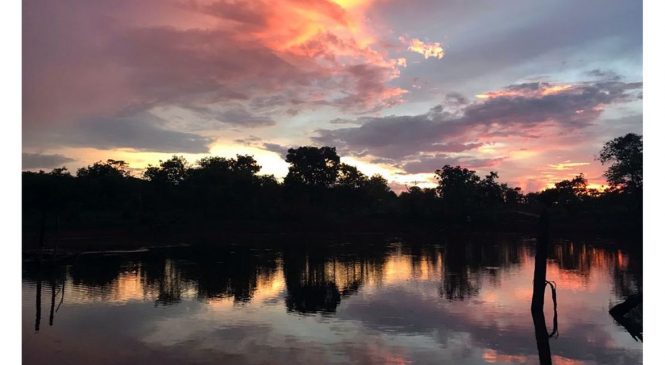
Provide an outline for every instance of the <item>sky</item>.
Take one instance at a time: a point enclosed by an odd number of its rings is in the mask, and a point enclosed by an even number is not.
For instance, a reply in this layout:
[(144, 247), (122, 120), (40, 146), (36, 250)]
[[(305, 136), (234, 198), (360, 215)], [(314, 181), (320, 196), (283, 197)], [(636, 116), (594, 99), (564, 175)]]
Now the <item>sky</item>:
[(138, 176), (142, 168), (180, 154), (193, 163), (206, 155), (232, 156), (251, 153), (263, 167), (261, 173), (284, 177), (289, 169), (284, 159), (287, 148), (308, 145), (336, 147), (342, 161), (356, 166), (367, 175), (382, 174), (396, 192), (414, 184), (428, 188), (435, 183), (433, 171), (447, 164), (464, 166), (483, 175), (498, 170), (500, 181), (535, 192), (583, 172), (592, 187), (604, 186), (603, 167), (596, 158), (604, 142), (627, 133), (642, 133), (642, 2), (631, 0), (562, 0), (550, 2), (519, 0), (421, 0), (417, 1), (383, 0), (108, 0), (23, 0), (23, 137), (23, 169), (35, 170), (66, 166), (71, 171), (107, 158), (126, 160)]

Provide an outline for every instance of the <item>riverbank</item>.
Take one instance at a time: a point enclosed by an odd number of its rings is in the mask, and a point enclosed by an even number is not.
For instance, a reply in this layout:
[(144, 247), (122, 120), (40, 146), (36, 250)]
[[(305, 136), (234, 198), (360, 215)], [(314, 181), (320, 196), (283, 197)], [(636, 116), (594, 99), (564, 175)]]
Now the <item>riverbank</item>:
[[(390, 223), (373, 221), (354, 225), (328, 225), (268, 224), (264, 222), (221, 222), (217, 225), (204, 224), (194, 225), (175, 225), (160, 227), (132, 227), (101, 229), (76, 229), (45, 232), (41, 246), (39, 232), (25, 232), (23, 236), (23, 260), (36, 261), (40, 259), (66, 260), (83, 255), (96, 256), (130, 254), (139, 254), (146, 250), (189, 247), (212, 248), (234, 245), (271, 248), (288, 246), (295, 247), (321, 247), (346, 243), (364, 245), (375, 243), (384, 244), (390, 242), (419, 242), (426, 245), (435, 245), (455, 243), (464, 244), (480, 241), (489, 244), (503, 240), (524, 240), (536, 236), (533, 225), (508, 225), (501, 230), (484, 227), (444, 227), (434, 224), (396, 222)], [(572, 229), (555, 225), (552, 229), (552, 236), (555, 240), (594, 243), (641, 251), (642, 241), (640, 236), (609, 235), (596, 232)]]

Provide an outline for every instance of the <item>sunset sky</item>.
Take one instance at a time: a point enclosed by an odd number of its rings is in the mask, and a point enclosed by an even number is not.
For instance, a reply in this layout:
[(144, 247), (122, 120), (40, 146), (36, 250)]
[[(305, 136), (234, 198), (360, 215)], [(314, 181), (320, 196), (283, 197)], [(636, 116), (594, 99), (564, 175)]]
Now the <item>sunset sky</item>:
[(281, 0), (273, 1), (125, 0), (103, 1), (77, 0), (23, 0), (23, 168), (32, 170), (66, 166), (71, 170), (108, 158), (125, 160), (137, 170), (177, 154), (193, 162), (209, 154), (231, 157), (237, 153), (254, 155), (263, 167), (262, 173), (285, 177), (288, 166), (283, 158), (288, 148), (302, 145), (335, 146), (343, 161), (354, 165), (367, 174), (381, 173), (396, 191), (414, 183), (431, 187), (434, 170), (446, 164), (460, 165), (480, 172), (499, 171), (500, 180), (532, 192), (582, 172), (594, 187), (604, 184), (603, 167), (595, 158), (605, 141), (629, 132), (642, 134), (642, 2), (633, 0), (562, 0), (549, 2), (526, 0), (373, 0)]

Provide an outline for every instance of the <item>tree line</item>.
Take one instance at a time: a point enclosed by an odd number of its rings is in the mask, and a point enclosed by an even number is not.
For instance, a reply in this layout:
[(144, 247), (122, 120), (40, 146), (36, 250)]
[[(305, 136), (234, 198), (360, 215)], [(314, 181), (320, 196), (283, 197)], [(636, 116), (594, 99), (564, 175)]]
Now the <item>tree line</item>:
[(447, 165), (433, 172), (437, 182), (436, 188), (410, 187), (399, 195), (391, 190), (386, 179), (379, 175), (367, 176), (353, 166), (341, 162), (335, 148), (306, 146), (289, 149), (285, 157), (290, 166), (287, 175), (281, 183), (272, 175), (259, 175), (261, 167), (251, 155), (238, 155), (234, 158), (206, 157), (192, 164), (179, 155), (145, 169), (140, 177), (133, 176), (127, 162), (116, 160), (100, 161), (71, 173), (63, 167), (47, 172), (23, 172), (23, 217), (24, 231), (33, 231), (44, 225), (73, 228), (80, 227), (142, 226), (198, 222), (243, 221), (295, 222), (310, 223), (346, 222), (357, 224), (371, 220), (386, 222), (409, 222), (436, 225), (440, 227), (470, 227), (507, 228), (531, 221), (531, 217), (546, 208), (563, 222), (576, 225), (591, 224), (628, 230), (641, 230), (642, 210), (642, 136), (630, 133), (607, 142), (597, 158), (608, 167), (605, 174), (610, 188), (603, 191), (591, 190), (582, 174), (539, 192), (524, 194), (520, 188), (501, 183), (497, 172), (492, 171), (484, 177), (464, 167)]

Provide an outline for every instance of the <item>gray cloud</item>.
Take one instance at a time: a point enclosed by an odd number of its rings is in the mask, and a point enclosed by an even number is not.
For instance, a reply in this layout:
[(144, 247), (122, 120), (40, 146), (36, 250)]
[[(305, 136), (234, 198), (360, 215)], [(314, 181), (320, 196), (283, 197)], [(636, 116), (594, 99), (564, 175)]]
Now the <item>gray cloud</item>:
[(243, 138), (235, 139), (234, 141), (237, 143), (248, 145), (252, 145), (254, 144), (262, 141), (261, 138), (251, 135), (250, 136)]
[(208, 145), (214, 141), (210, 138), (195, 134), (170, 130), (163, 128), (164, 120), (147, 113), (140, 113), (122, 117), (86, 119), (80, 122), (77, 126), (57, 135), (57, 141), (67, 145), (105, 149), (118, 148), (132, 148), (137, 150), (146, 151), (176, 153), (207, 153), (209, 150)]
[(288, 152), (289, 147), (288, 147), (273, 143), (263, 143), (262, 147), (267, 150), (270, 151), (274, 152), (278, 154), (283, 158), (285, 158)]
[(619, 81), (622, 77), (614, 71), (610, 70), (593, 69), (587, 72), (587, 75), (596, 78), (603, 80), (614, 81)]
[(219, 114), (221, 121), (228, 124), (238, 125), (253, 126), (265, 126), (274, 125), (275, 121), (268, 117), (253, 114), (249, 112), (243, 107), (236, 106), (225, 110)]
[[(502, 1), (501, 6), (488, 6), (484, 3), (472, 4), (462, 1), (454, 1), (424, 0), (413, 6), (409, 3), (393, 2), (374, 8), (375, 16), (386, 20), (395, 26), (394, 31), (420, 37), (431, 35), (433, 30), (440, 30), (445, 36), (443, 42), (447, 52), (446, 56), (441, 62), (410, 62), (400, 78), (401, 86), (406, 86), (411, 77), (427, 75), (430, 83), (442, 90), (453, 89), (467, 92), (493, 85), (500, 85), (509, 80), (515, 80), (534, 73), (568, 71), (575, 69), (582, 71), (592, 64), (609, 64), (621, 59), (623, 65), (635, 64), (627, 67), (629, 72), (641, 71), (642, 43), (642, 1), (618, 1), (590, 0), (582, 3), (574, 0), (563, 0), (547, 4), (510, 0)], [(419, 93), (415, 90), (412, 96), (421, 100), (431, 98), (432, 90), (424, 88)], [(442, 24), (436, 28), (430, 24)]]
[(471, 102), (463, 95), (459, 93), (453, 92), (454, 93), (449, 93), (445, 95), (444, 99), (444, 103), (447, 105), (456, 106), (462, 106), (467, 104)]
[(227, 124), (235, 126), (242, 126), (251, 128), (256, 127), (276, 125), (274, 120), (268, 117), (261, 115), (251, 113), (242, 105), (238, 104), (236, 105), (232, 105), (221, 109), (209, 107), (189, 107), (188, 109), (208, 118)]
[(74, 161), (74, 159), (68, 157), (60, 154), (53, 154), (31, 153), (22, 153), (22, 164), (24, 169), (41, 168), (50, 168), (62, 166), (65, 163)]
[(411, 161), (401, 164), (400, 166), (405, 172), (410, 174), (425, 173), (431, 173), (445, 165), (450, 165), (455, 166), (459, 165), (470, 169), (485, 168), (491, 168), (505, 159), (503, 157), (482, 159), (484, 158), (462, 157), (456, 157), (443, 154), (437, 154), (435, 155), (419, 157), (419, 160)]
[(318, 143), (337, 146), (342, 152), (359, 155), (370, 155), (388, 159), (401, 160), (421, 152), (458, 152), (479, 147), (477, 139), (507, 136), (537, 137), (541, 132), (536, 128), (548, 124), (553, 124), (566, 129), (580, 129), (592, 125), (606, 106), (635, 99), (634, 91), (641, 89), (641, 83), (627, 83), (615, 81), (576, 83), (566, 89), (550, 92), (556, 85), (545, 83), (528, 83), (511, 85), (490, 95), (487, 99), (477, 101), (462, 108), (459, 113), (450, 113), (444, 105), (435, 106), (425, 114), (364, 118), (361, 126), (336, 129), (321, 129), (313, 139)]
[[(326, 34), (307, 44), (308, 52), (285, 55), (268, 46), (255, 32), (268, 31), (273, 8), (269, 2), (234, 2), (222, 1), (200, 6), (193, 2), (184, 2), (174, 6), (153, 0), (141, 1), (117, 0), (113, 5), (81, 0), (69, 0), (66, 4), (41, 0), (27, 1), (24, 8), (24, 129), (35, 129), (37, 133), (46, 125), (50, 129), (84, 119), (115, 116), (128, 108), (147, 111), (153, 107), (174, 106), (201, 112), (203, 117), (213, 116), (223, 122), (237, 126), (257, 127), (276, 124), (267, 114), (257, 115), (257, 111), (278, 115), (294, 115), (307, 106), (334, 105), (355, 110), (375, 107), (375, 103), (384, 105), (384, 94), (391, 89), (385, 84), (393, 70), (390, 66), (374, 65), (370, 59), (359, 59), (359, 64), (347, 65), (340, 63), (321, 62), (308, 54), (319, 49), (329, 61), (335, 61), (328, 43), (341, 47), (346, 45), (332, 34)], [(182, 26), (213, 16), (226, 23), (231, 19), (235, 26)], [(330, 3), (318, 2), (311, 7), (332, 15), (344, 16), (342, 8)], [(248, 109), (209, 110), (208, 106), (243, 103)], [(156, 18), (144, 14), (160, 14)]]
[(330, 124), (362, 124), (361, 120), (355, 119), (335, 118), (329, 121)]
[(240, 139), (236, 139), (235, 142), (254, 147), (277, 153), (284, 159), (290, 147), (281, 145), (276, 143), (266, 142), (260, 138), (255, 136), (248, 136), (250, 137)]

